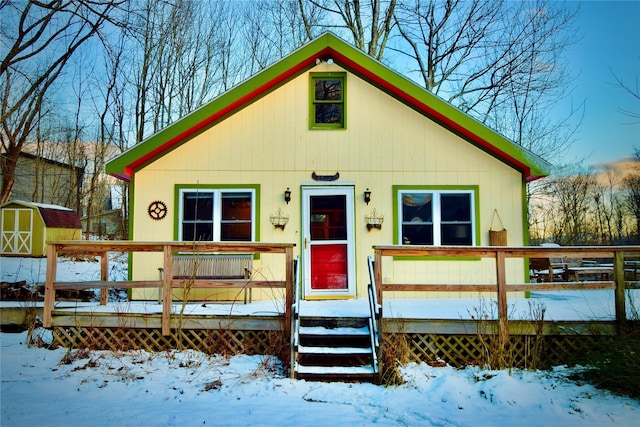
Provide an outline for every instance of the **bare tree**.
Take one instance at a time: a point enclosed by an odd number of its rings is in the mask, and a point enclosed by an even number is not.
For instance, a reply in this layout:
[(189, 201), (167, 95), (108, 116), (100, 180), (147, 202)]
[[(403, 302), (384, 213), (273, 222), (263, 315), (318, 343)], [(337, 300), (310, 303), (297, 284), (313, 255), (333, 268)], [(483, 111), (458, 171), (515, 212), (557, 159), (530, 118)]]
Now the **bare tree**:
[(613, 165), (608, 165), (600, 175), (600, 179), (596, 183), (594, 187), (594, 193), (595, 211), (597, 230), (594, 234), (599, 237), (597, 243), (604, 244), (611, 244), (620, 240), (623, 235), (623, 213), (621, 196), (619, 191), (622, 181), (621, 172)]
[(590, 212), (595, 179), (591, 173), (582, 173), (569, 176), (562, 176), (549, 180), (549, 185), (547, 189), (547, 193), (552, 201), (553, 222), (550, 230), (555, 242), (562, 245), (576, 245), (586, 242), (587, 220)]
[[(623, 181), (623, 185), (625, 193), (623, 196), (624, 203), (631, 214), (635, 219), (636, 229), (635, 243), (640, 243), (640, 147), (635, 147), (632, 158), (637, 164), (632, 173), (626, 176)], [(615, 85), (621, 89), (636, 102), (640, 101), (640, 89), (638, 83), (638, 78), (636, 77), (634, 86), (625, 83), (623, 79), (611, 71), (616, 82)], [(630, 110), (620, 107), (619, 112), (624, 115), (630, 117), (633, 121), (629, 124), (638, 124), (640, 121), (640, 109), (637, 105), (635, 110)]]
[(627, 208), (635, 220), (636, 228), (636, 235), (635, 239), (636, 243), (640, 243), (640, 148), (636, 148), (633, 158), (638, 164), (633, 172), (625, 177), (623, 181), (623, 187), (625, 191), (624, 202)]
[[(615, 80), (615, 85), (622, 90), (627, 94), (631, 96), (632, 99), (636, 101), (640, 101), (640, 88), (637, 76), (636, 76), (634, 87), (624, 82), (624, 79), (611, 71), (612, 74)], [(640, 109), (634, 111), (623, 108), (619, 108), (619, 112), (633, 119), (633, 123), (640, 123)]]
[(566, 120), (550, 120), (546, 114), (549, 106), (565, 95), (568, 79), (560, 56), (566, 46), (574, 41), (572, 26), (577, 12), (567, 6), (543, 0), (537, 1), (513, 2), (489, 0), (466, 1), (452, 0), (441, 2), (415, 0), (399, 6), (395, 16), (397, 28), (409, 49), (398, 49), (415, 63), (414, 73), (420, 78), (426, 88), (499, 131), (521, 145), (547, 158), (553, 153), (560, 156), (571, 140), (571, 130), (557, 137), (559, 131), (566, 126)]
[[(106, 54), (104, 58), (105, 81), (101, 79), (95, 81), (97, 95), (92, 98), (93, 103), (92, 109), (99, 118), (99, 123), (95, 142), (88, 143), (86, 152), (89, 169), (88, 185), (85, 191), (85, 235), (88, 240), (92, 232), (94, 214), (103, 212), (110, 188), (108, 179), (103, 174), (104, 167), (110, 155), (118, 152), (117, 147), (123, 147), (123, 141), (119, 140), (123, 133), (122, 101), (124, 80), (122, 76), (122, 64), (124, 53), (124, 45), (121, 39), (112, 45), (106, 45)], [(105, 230), (99, 229), (100, 234)]]
[(132, 53), (129, 59), (130, 69), (129, 74), (135, 101), (135, 142), (140, 141), (208, 101), (221, 92), (229, 88), (246, 76), (246, 67), (237, 39), (240, 18), (237, 9), (244, 6), (228, 1), (203, 2), (170, 0), (160, 2), (153, 0), (135, 2), (139, 9), (132, 23), (134, 30), (130, 46)]
[(313, 38), (313, 28), (319, 26), (322, 20), (323, 14), (321, 10), (311, 2), (299, 0), (283, 0), (267, 2), (255, 2), (243, 8), (243, 19), (245, 23), (242, 30), (245, 48), (251, 60), (251, 67), (248, 71), (252, 74), (275, 62)]
[(88, 0), (69, 1), (65, 0), (35, 1), (16, 0), (0, 2), (0, 12), (3, 16), (2, 37), (9, 42), (7, 52), (0, 65), (0, 90), (2, 97), (0, 116), (0, 139), (3, 151), (0, 164), (3, 174), (2, 185), (0, 191), (0, 203), (6, 202), (9, 198), (13, 187), (16, 163), (23, 146), (35, 129), (44, 98), (78, 48), (97, 34), (113, 13), (125, 0), (97, 2)]
[[(338, 21), (329, 19), (328, 23), (317, 25), (323, 29), (337, 28), (348, 32), (355, 46), (378, 60), (382, 60), (388, 42), (393, 32), (395, 11), (397, 0), (371, 0), (364, 2), (357, 0), (307, 0), (309, 4), (317, 8), (337, 17)], [(305, 6), (304, 2), (300, 0), (298, 4), (306, 25), (307, 35), (310, 39), (315, 25), (311, 20), (310, 8)]]

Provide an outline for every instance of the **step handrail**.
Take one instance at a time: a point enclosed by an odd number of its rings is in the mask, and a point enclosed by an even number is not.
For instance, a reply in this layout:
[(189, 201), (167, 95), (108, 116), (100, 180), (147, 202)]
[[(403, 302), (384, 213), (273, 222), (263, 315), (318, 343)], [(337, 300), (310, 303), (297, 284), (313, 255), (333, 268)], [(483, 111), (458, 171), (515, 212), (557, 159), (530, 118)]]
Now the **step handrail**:
[(371, 345), (372, 363), (374, 374), (378, 374), (378, 356), (379, 342), (377, 329), (376, 325), (377, 319), (375, 319), (373, 312), (373, 305), (372, 303), (373, 299), (371, 296), (372, 292), (372, 288), (370, 285), (368, 288), (370, 308), (372, 313), (370, 318), (368, 319), (369, 323), (370, 337)]
[(372, 354), (372, 361), (374, 374), (379, 374), (379, 361), (380, 343), (381, 317), (381, 308), (377, 301), (377, 296), (375, 279), (374, 274), (374, 260), (369, 256), (367, 260), (370, 278), (370, 282), (368, 286), (368, 296), (370, 313), (369, 324)]
[(299, 256), (293, 259), (293, 284), (294, 288), (293, 297), (293, 301), (291, 307), (291, 325), (290, 332), (291, 330), (290, 341), (290, 378), (295, 380), (295, 371), (296, 353), (299, 337), (299, 309), (300, 293), (299, 272)]
[(376, 287), (374, 271), (375, 271), (374, 266), (374, 261), (372, 257), (368, 255), (367, 259), (369, 276), (370, 278), (370, 285), (373, 291), (373, 302), (376, 316), (380, 316), (381, 308), (377, 300), (377, 291)]

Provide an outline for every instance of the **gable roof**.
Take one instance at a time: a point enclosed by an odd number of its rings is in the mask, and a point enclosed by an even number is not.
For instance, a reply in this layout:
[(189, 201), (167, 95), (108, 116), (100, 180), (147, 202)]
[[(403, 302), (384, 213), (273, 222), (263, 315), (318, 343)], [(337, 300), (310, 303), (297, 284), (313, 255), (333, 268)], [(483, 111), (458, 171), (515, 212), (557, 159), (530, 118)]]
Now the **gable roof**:
[(549, 174), (550, 164), (538, 156), (509, 140), (440, 98), (422, 88), (331, 33), (324, 33), (271, 66), (170, 125), (111, 160), (106, 165), (106, 173), (128, 181), (137, 170), (201, 132), (221, 121), (304, 72), (314, 67), (317, 59), (332, 59), (335, 63), (379, 88), (395, 98), (514, 168), (522, 172), (528, 182)]
[(37, 209), (45, 225), (51, 228), (64, 228), (81, 229), (82, 227), (80, 220), (76, 212), (73, 210), (62, 206), (32, 202), (28, 202), (17, 200), (13, 200), (1, 205), (2, 208), (14, 204), (29, 208)]

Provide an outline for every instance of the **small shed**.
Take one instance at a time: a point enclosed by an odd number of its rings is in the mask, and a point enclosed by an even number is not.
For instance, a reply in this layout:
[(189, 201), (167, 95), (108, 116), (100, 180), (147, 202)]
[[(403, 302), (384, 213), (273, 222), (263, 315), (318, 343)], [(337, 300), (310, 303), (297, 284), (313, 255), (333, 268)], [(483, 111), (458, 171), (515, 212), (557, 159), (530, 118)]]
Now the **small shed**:
[(81, 223), (77, 213), (73, 210), (62, 206), (20, 201), (15, 200), (0, 205), (0, 218), (1, 230), (0, 255), (16, 255), (40, 257), (46, 255), (46, 241), (51, 240), (75, 240), (81, 238)]

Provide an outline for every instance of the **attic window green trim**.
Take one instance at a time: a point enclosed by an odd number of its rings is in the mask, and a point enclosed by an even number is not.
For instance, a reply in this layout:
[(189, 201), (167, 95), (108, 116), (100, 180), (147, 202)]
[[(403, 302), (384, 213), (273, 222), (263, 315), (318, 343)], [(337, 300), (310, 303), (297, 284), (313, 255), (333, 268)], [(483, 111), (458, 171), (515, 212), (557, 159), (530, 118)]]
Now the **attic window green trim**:
[(344, 129), (346, 126), (346, 73), (310, 73), (310, 129)]

